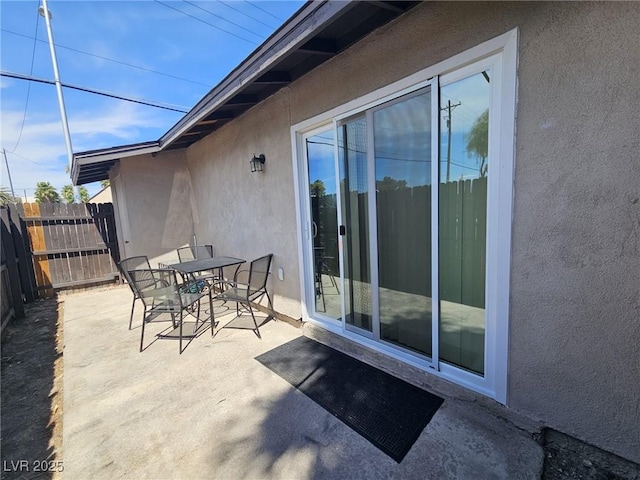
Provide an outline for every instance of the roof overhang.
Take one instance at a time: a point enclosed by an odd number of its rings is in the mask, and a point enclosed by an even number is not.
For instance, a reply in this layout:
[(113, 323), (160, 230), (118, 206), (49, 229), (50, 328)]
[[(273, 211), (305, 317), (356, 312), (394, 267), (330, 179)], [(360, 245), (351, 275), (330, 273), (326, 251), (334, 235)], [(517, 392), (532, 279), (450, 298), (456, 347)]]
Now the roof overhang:
[(374, 30), (394, 19), (416, 5), (419, 1), (354, 1), (334, 0), (316, 1), (310, 0), (204, 97), (158, 141), (75, 154), (71, 176), (76, 185), (108, 178), (108, 171), (119, 158), (165, 150), (187, 148), (272, 95), (279, 90), (343, 51)]
[(155, 153), (161, 150), (158, 141), (148, 142), (119, 146), (103, 149), (83, 152), (74, 154), (71, 175), (72, 180), (75, 185), (80, 185), (97, 181), (105, 180), (109, 178), (109, 171), (120, 158), (132, 156)]

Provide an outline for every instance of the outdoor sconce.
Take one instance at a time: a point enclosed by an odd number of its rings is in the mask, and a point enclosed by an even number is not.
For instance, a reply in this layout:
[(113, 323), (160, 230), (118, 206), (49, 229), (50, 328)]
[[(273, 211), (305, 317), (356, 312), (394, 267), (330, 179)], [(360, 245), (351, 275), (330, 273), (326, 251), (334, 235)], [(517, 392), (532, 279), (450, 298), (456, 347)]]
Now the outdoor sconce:
[(265, 161), (265, 155), (263, 154), (258, 155), (256, 158), (255, 153), (253, 157), (250, 161), (251, 168), (251, 172), (262, 172)]

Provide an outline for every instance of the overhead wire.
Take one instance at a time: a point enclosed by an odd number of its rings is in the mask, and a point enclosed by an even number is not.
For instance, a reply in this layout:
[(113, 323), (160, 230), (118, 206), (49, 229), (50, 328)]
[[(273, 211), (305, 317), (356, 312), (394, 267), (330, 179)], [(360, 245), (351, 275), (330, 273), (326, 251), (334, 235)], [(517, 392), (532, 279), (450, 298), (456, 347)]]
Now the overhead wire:
[[(157, 102), (141, 99), (137, 99), (129, 97), (125, 97), (120, 95), (104, 91), (92, 89), (71, 84), (61, 82), (61, 85), (66, 88), (77, 90), (116, 99), (158, 108), (183, 113), (188, 113), (186, 107), (174, 106), (176, 105), (171, 106)], [(17, 79), (25, 80), (40, 83), (51, 84), (55, 84), (54, 81), (28, 76), (11, 72), (0, 71), (0, 76)]]
[[(15, 145), (13, 149), (9, 150), (12, 154), (19, 146), (23, 131), (26, 120), (27, 113), (30, 95), (31, 83), (29, 83), (27, 87), (27, 91), (23, 116), (17, 140)], [(29, 76), (33, 75), (33, 71), (35, 56), (37, 41), (37, 37), (39, 22), (39, 13), (36, 13), (36, 21), (33, 46)], [(41, 2), (38, 0), (38, 4)]]
[(260, 7), (254, 2), (252, 2), (248, 0), (243, 0), (247, 3), (258, 9), (276, 19), (281, 22), (285, 21), (281, 18), (264, 9)]
[(186, 12), (182, 10), (176, 8), (166, 3), (162, 2), (158, 0), (153, 1), (164, 6), (196, 20), (235, 37), (242, 40), (252, 44), (257, 47), (258, 43), (236, 34), (230, 31), (208, 22)]
[(231, 21), (223, 17), (204, 8), (199, 6), (194, 3), (187, 0), (183, 0), (183, 2), (188, 4), (215, 17), (227, 22), (258, 37), (263, 40), (266, 37), (253, 31), (241, 25)]
[(234, 7), (229, 3), (225, 2), (221, 0), (217, 3), (219, 3), (245, 16), (263, 25), (272, 29), (277, 27), (266, 23), (261, 20), (250, 15), (246, 13), (241, 10)]
[[(210, 84), (192, 80), (182, 77), (150, 69), (114, 59), (76, 49), (74, 48), (54, 43), (54, 47), (64, 49), (112, 62), (156, 74), (199, 85), (210, 87)], [(32, 37), (2, 28), (0, 28), (1, 31), (18, 36), (31, 39)], [(35, 38), (37, 42), (47, 43), (46, 41)]]

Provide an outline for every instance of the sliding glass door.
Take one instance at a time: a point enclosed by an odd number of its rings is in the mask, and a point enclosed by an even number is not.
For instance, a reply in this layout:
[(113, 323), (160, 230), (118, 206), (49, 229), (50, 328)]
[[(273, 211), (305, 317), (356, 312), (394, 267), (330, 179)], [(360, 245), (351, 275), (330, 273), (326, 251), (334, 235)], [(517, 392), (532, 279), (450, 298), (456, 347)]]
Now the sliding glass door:
[(491, 92), (491, 68), (484, 68), (454, 77), (429, 80), (419, 88), (337, 120), (332, 124), (304, 136), (308, 200), (307, 282), (312, 316), (339, 322), (343, 330), (415, 358), (437, 369), (443, 363), (479, 376), (485, 375), (487, 208), (487, 187), (491, 157), (489, 135)]

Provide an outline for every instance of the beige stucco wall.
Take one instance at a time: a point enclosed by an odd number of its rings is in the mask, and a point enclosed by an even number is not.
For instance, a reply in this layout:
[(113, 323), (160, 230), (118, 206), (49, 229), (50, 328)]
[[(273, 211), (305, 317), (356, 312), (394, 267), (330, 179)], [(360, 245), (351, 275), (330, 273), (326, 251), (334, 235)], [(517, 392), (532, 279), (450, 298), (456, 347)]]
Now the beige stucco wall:
[[(519, 74), (510, 320), (508, 406), (543, 420), (546, 424), (640, 463), (640, 169), (638, 165), (640, 113), (637, 98), (640, 58), (640, 3), (422, 3), (404, 17), (378, 31), (187, 150), (186, 157), (195, 199), (194, 228), (200, 243), (214, 243), (217, 253), (251, 258), (267, 252), (275, 253), (274, 272), (281, 266), (285, 272), (284, 282), (272, 277), (278, 311), (300, 317), (297, 240), (290, 126), (390, 83), (518, 26), (519, 30)], [(248, 162), (253, 154), (265, 153), (267, 161), (264, 174), (250, 174)], [(138, 181), (143, 180), (142, 166), (131, 167)], [(153, 225), (156, 233), (164, 232), (164, 225)]]
[(112, 175), (111, 183), (114, 188), (116, 206), (120, 212), (119, 219), (121, 224), (127, 220), (123, 218), (122, 205), (126, 205), (126, 214), (129, 224), (120, 227), (121, 244), (124, 243), (124, 256), (147, 255), (153, 267), (159, 262), (177, 261), (176, 248), (190, 243), (193, 234), (191, 178), (185, 166), (183, 150), (160, 153), (156, 156), (146, 155), (122, 159), (116, 172), (117, 176)]
[[(199, 243), (213, 243), (216, 254), (252, 259), (268, 253), (274, 253), (270, 286), (275, 295), (274, 306), (277, 311), (293, 318), (301, 318), (294, 193), (289, 126), (289, 96), (286, 90), (253, 109), (250, 113), (229, 124), (187, 150), (187, 164), (191, 175), (197, 208), (194, 214), (195, 228)], [(265, 154), (266, 160), (263, 173), (251, 173), (249, 162), (254, 154)], [(284, 270), (284, 280), (278, 280), (278, 268)]]
[(292, 86), (292, 123), (299, 122), (515, 28), (519, 28), (519, 73), (511, 294), (508, 405), (543, 420), (546, 424), (640, 463), (640, 174), (640, 111), (636, 93), (640, 74), (640, 4), (548, 3), (450, 3), (438, 4), (424, 3), (399, 21), (374, 33), (367, 39)]

